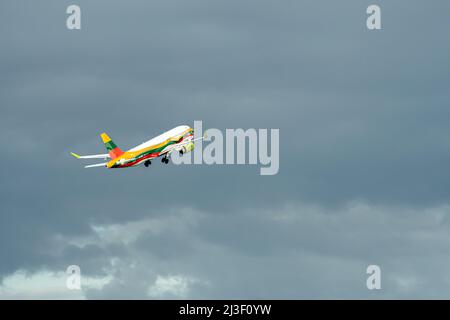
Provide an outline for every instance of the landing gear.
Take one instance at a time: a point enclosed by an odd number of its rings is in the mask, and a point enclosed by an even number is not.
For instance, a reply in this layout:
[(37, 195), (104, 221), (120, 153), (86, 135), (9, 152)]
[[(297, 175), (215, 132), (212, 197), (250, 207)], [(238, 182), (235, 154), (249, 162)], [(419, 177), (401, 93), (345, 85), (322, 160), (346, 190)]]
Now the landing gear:
[(166, 157), (165, 157), (161, 159), (161, 162), (167, 164), (169, 163), (169, 159)]
[(152, 161), (148, 160), (144, 162), (145, 167), (149, 167), (147, 166), (151, 165), (151, 162)]

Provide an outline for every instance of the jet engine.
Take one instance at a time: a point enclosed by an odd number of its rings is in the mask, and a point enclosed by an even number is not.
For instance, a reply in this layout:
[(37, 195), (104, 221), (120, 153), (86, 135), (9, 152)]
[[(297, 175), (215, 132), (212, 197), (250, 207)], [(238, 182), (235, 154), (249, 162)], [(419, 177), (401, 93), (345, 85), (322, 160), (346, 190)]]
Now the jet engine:
[(192, 142), (189, 143), (183, 146), (179, 149), (180, 154), (183, 155), (181, 154), (187, 153), (193, 150), (194, 148), (194, 143)]

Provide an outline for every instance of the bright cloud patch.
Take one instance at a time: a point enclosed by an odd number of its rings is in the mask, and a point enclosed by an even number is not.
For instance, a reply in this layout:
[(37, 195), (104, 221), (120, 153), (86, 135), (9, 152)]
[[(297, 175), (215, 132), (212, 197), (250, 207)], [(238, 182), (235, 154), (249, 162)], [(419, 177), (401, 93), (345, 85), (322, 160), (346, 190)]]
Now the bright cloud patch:
[(169, 296), (180, 298), (184, 298), (188, 295), (189, 291), (189, 286), (197, 281), (197, 280), (186, 277), (179, 275), (170, 276), (166, 276), (166, 277), (158, 275), (154, 284), (149, 289), (148, 293), (149, 297), (154, 298), (163, 298)]
[(0, 299), (85, 299), (85, 289), (100, 289), (111, 280), (109, 277), (101, 278), (81, 277), (81, 290), (71, 290), (67, 288), (66, 283), (68, 275), (64, 272), (59, 272), (41, 271), (33, 274), (29, 274), (23, 271), (16, 271), (15, 273), (4, 278), (0, 287)]

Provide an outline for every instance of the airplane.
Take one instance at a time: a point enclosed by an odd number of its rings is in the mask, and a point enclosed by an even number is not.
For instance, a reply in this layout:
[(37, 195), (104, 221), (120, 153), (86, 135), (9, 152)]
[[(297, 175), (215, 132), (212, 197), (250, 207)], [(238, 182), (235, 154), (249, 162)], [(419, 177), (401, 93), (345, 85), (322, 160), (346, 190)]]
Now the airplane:
[(152, 160), (163, 155), (161, 162), (167, 164), (169, 163), (169, 157), (172, 152), (179, 152), (180, 155), (194, 150), (194, 141), (206, 138), (206, 135), (200, 138), (194, 139), (194, 133), (193, 129), (186, 125), (178, 126), (127, 151), (122, 151), (111, 139), (106, 133), (101, 133), (101, 138), (108, 152), (107, 154), (101, 154), (81, 156), (71, 151), (71, 155), (78, 159), (111, 159), (107, 162), (89, 165), (84, 168), (101, 167), (105, 167), (109, 169), (116, 168), (124, 168), (136, 166), (142, 163), (147, 167), (150, 166)]

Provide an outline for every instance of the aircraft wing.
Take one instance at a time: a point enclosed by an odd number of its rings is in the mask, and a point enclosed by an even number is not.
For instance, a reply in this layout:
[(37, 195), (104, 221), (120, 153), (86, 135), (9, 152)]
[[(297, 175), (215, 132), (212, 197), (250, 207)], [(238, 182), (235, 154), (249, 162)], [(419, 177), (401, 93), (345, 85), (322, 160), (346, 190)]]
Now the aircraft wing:
[(207, 138), (206, 131), (204, 135), (205, 136), (195, 139), (191, 140), (187, 140), (183, 142), (176, 144), (176, 147), (182, 146), (187, 144), (200, 140), (205, 139)]
[(204, 136), (196, 139), (189, 140), (183, 141), (185, 142), (178, 143), (171, 148), (171, 149), (166, 151), (166, 152), (161, 153), (161, 155), (164, 154), (166, 154), (168, 157), (172, 152), (181, 150), (181, 147), (188, 144), (199, 140), (206, 139), (207, 137), (206, 133), (205, 132)]
[(71, 152), (71, 155), (78, 159), (102, 159), (106, 160), (110, 159), (110, 155), (109, 154), (105, 154), (89, 155), (81, 156), (75, 153)]

